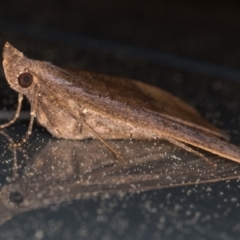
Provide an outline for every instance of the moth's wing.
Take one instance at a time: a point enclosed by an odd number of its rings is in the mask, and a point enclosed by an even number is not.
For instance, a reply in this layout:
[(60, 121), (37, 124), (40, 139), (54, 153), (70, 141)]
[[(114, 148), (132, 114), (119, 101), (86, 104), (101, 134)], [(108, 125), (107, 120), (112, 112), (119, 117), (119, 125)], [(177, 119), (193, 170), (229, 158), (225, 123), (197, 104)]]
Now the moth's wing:
[[(97, 122), (94, 124), (109, 128), (105, 124), (107, 121), (109, 123), (112, 131), (118, 131), (120, 124), (125, 129), (133, 130), (133, 139), (135, 133), (146, 138), (150, 138), (157, 137), (169, 140), (173, 139), (210, 152), (223, 157), (240, 163), (240, 148), (225, 141), (220, 139), (221, 134), (215, 132), (208, 128), (205, 128), (205, 124), (199, 125), (189, 122), (184, 119), (177, 118), (176, 115), (170, 116), (165, 111), (170, 111), (160, 107), (155, 103), (159, 101), (155, 96), (161, 93), (165, 97), (169, 97), (170, 101), (175, 102), (178, 107), (176, 108), (173, 103), (173, 109), (183, 109), (197, 118), (195, 119), (201, 119), (194, 109), (190, 108), (184, 103), (170, 94), (160, 90), (150, 91), (151, 93), (146, 93), (146, 89), (152, 89), (146, 84), (139, 88), (140, 84), (129, 80), (118, 78), (113, 78), (103, 75), (82, 72), (78, 75), (70, 72), (65, 72), (64, 79), (64, 84), (68, 86), (67, 88), (62, 88), (58, 95), (64, 96), (68, 102), (68, 106), (81, 107), (81, 102), (83, 102), (84, 111), (91, 117), (97, 117)], [(66, 108), (68, 113), (77, 118), (79, 117), (79, 112)], [(52, 88), (53, 93), (55, 89), (55, 85), (48, 81), (48, 89)], [(65, 104), (61, 104), (61, 107), (65, 108)], [(91, 112), (95, 114), (91, 116)], [(101, 120), (101, 118), (105, 120), (105, 122)], [(204, 120), (199, 121), (204, 123)]]
[(145, 94), (153, 99), (153, 104), (158, 107), (158, 112), (165, 117), (175, 121), (183, 123), (183, 124), (197, 128), (224, 139), (229, 140), (229, 136), (224, 132), (219, 129), (204, 119), (197, 110), (183, 101), (179, 98), (159, 88), (136, 81), (132, 82)]
[(159, 88), (154, 87), (144, 83), (133, 80), (123, 78), (113, 77), (101, 74), (91, 73), (73, 69), (64, 69), (72, 75), (76, 76), (75, 80), (77, 85), (79, 80), (85, 91), (98, 96), (108, 98), (114, 101), (118, 101), (126, 104), (126, 105), (155, 112), (165, 116), (164, 117), (202, 130), (221, 138), (228, 139), (227, 135), (205, 120), (198, 112), (198, 111), (177, 97)]

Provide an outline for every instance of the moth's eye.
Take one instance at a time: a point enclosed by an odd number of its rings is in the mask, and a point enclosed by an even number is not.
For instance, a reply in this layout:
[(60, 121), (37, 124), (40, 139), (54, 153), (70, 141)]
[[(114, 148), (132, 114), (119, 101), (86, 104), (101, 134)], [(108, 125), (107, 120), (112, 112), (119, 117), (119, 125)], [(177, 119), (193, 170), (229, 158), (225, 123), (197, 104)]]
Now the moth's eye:
[(19, 75), (18, 78), (18, 82), (20, 86), (24, 88), (28, 88), (32, 83), (33, 82), (33, 78), (32, 74), (28, 73), (23, 73)]
[(17, 191), (13, 191), (11, 192), (10, 192), (9, 196), (9, 200), (14, 203), (17, 204), (21, 204), (23, 201), (23, 197), (21, 193)]

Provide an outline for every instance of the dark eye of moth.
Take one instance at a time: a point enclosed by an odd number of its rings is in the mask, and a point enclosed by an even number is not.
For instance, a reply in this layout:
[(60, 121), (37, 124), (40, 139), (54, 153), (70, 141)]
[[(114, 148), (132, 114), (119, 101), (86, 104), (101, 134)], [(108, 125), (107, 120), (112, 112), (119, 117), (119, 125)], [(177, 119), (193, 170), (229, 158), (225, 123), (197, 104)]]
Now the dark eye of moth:
[(32, 84), (33, 80), (33, 75), (29, 73), (23, 73), (19, 75), (18, 78), (18, 82), (21, 87), (26, 88), (27, 88)]

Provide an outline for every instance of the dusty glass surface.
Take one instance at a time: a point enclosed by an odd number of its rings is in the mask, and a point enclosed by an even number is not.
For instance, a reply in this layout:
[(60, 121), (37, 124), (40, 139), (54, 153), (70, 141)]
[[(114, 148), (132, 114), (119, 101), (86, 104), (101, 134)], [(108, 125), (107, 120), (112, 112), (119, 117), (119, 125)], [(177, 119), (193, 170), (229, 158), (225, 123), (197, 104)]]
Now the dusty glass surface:
[[(89, 224), (82, 226), (87, 221), (103, 224), (113, 224), (107, 217), (110, 213), (121, 216), (115, 218), (115, 226), (109, 228), (110, 233), (115, 229), (119, 235), (129, 233), (128, 222), (133, 217), (131, 213), (125, 212), (133, 203), (135, 198), (140, 198), (144, 207), (141, 211), (147, 211), (151, 220), (151, 214), (156, 217), (157, 212), (161, 213), (161, 205), (156, 196), (161, 195), (161, 187), (169, 189), (164, 204), (168, 202), (174, 192), (170, 188), (192, 184), (197, 184), (235, 178), (240, 175), (240, 168), (239, 164), (224, 160), (210, 154), (204, 153), (212, 162), (217, 163), (217, 168), (196, 156), (174, 146), (164, 141), (137, 141), (123, 140), (107, 141), (119, 151), (126, 160), (130, 160), (130, 164), (126, 165), (115, 159), (111, 152), (107, 149), (97, 140), (75, 141), (52, 139), (47, 132), (36, 129), (29, 143), (15, 151), (8, 149), (9, 142), (5, 134), (0, 137), (2, 151), (1, 158), (2, 186), (0, 194), (0, 213), (1, 227), (0, 236), (24, 237), (31, 232), (30, 237), (34, 233), (36, 238), (56, 236), (61, 235), (63, 230), (68, 231), (70, 235), (74, 234), (93, 238)], [(72, 214), (78, 214), (70, 220), (79, 224), (78, 228), (68, 230), (65, 220), (56, 216), (68, 208), (72, 209)], [(187, 190), (186, 196), (197, 195), (199, 187), (193, 186)], [(26, 128), (18, 124), (10, 134), (25, 132)], [(88, 217), (89, 211), (93, 206), (95, 201), (97, 207), (96, 216)], [(174, 219), (177, 213), (184, 208), (179, 201), (173, 210)], [(164, 226), (164, 218), (159, 217), (156, 229)], [(79, 211), (80, 206), (91, 203), (84, 211)], [(55, 228), (52, 233), (47, 230), (51, 225)], [(206, 186), (207, 192), (211, 193), (211, 187)], [(188, 208), (186, 214), (194, 215)], [(103, 234), (99, 228), (98, 238)], [(17, 231), (8, 231), (10, 226)], [(48, 215), (44, 214), (48, 208)], [(112, 205), (116, 205), (117, 211)], [(126, 219), (122, 219), (122, 213)], [(199, 215), (196, 219), (190, 221), (197, 221)], [(35, 219), (37, 216), (37, 221), (34, 225)], [(151, 198), (155, 199), (153, 204)], [(142, 225), (147, 227), (148, 223)]]
[[(27, 129), (28, 121), (25, 113), (22, 119), (0, 135), (1, 190), (0, 195), (0, 239), (7, 239), (137, 239), (158, 239), (162, 236), (166, 239), (193, 237), (217, 239), (227, 239), (239, 236), (239, 205), (238, 201), (240, 165), (202, 151), (216, 166), (165, 141), (142, 141), (118, 140), (109, 142), (124, 158), (132, 160), (128, 166), (115, 159), (111, 152), (97, 140), (75, 141), (57, 140), (35, 123), (33, 134), (25, 145), (15, 151), (9, 148), (9, 137), (15, 140), (21, 139)], [(66, 66), (65, 58), (70, 59), (67, 65), (89, 70), (138, 79), (163, 88), (182, 98), (190, 104), (196, 106), (211, 122), (228, 131), (234, 144), (239, 144), (239, 112), (240, 100), (239, 94), (240, 84), (173, 68), (166, 68), (157, 63), (123, 57), (120, 53), (112, 54), (89, 50), (86, 46), (76, 47), (54, 46), (44, 43), (33, 44), (30, 40), (19, 39), (18, 46), (30, 57), (47, 60)], [(9, 92), (6, 80), (1, 76), (1, 109), (13, 109), (17, 99), (13, 92)], [(9, 116), (8, 111), (4, 111), (0, 120), (2, 124)], [(26, 112), (28, 108), (26, 103), (22, 109)], [(64, 47), (65, 52), (60, 51)]]

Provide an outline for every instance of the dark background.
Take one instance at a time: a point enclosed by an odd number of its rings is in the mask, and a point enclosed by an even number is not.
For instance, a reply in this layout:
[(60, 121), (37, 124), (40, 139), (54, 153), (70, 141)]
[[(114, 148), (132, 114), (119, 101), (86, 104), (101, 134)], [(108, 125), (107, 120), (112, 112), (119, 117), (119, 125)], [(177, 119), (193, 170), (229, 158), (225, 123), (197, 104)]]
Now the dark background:
[[(3, 1), (0, 11), (1, 17), (19, 23), (41, 26), (60, 30), (88, 35), (122, 43), (129, 44), (154, 50), (204, 60), (235, 67), (239, 67), (239, 5), (238, 1), (182, 1), (180, 2), (172, 0), (166, 2), (162, 1), (120, 1), (114, 2), (106, 0), (98, 1), (48, 1), (20, 1), (10, 5)], [(7, 23), (5, 26), (7, 31), (8, 26)]]
[[(87, 70), (138, 79), (163, 88), (182, 98), (195, 107), (210, 121), (229, 133), (233, 143), (239, 144), (239, 112), (240, 100), (239, 96), (240, 62), (240, 7), (238, 1), (178, 1), (174, 0), (164, 1), (112, 1), (108, 0), (92, 1), (16, 1), (10, 4), (6, 0), (0, 3), (0, 46), (8, 41), (31, 58), (53, 62), (58, 65), (76, 67)], [(60, 208), (57, 213), (48, 209), (42, 210), (40, 215), (46, 217), (39, 217), (39, 212), (33, 211), (30, 215), (23, 214), (2, 226), (0, 230), (3, 239), (33, 239), (37, 227), (24, 227), (24, 222), (30, 223), (32, 219), (47, 232), (52, 223), (62, 222), (58, 231), (46, 239), (77, 239), (76, 236), (87, 239), (209, 239), (239, 239), (240, 230), (239, 191), (238, 181), (233, 181), (189, 187), (182, 187), (149, 192), (131, 196), (122, 199), (114, 198), (103, 202), (99, 200), (84, 200), (75, 202), (71, 205)], [(1, 72), (1, 109), (13, 110), (16, 106), (16, 94), (10, 90)], [(98, 211), (104, 204), (106, 221), (97, 224)], [(25, 229), (24, 237), (20, 234), (9, 234), (12, 229)], [(84, 211), (88, 213), (84, 220), (79, 221), (76, 212), (81, 215)], [(86, 235), (79, 233), (80, 226), (85, 227)], [(121, 229), (121, 221), (127, 224)], [(23, 109), (28, 110), (27, 102)]]

